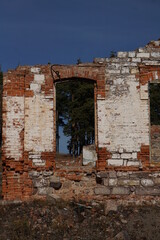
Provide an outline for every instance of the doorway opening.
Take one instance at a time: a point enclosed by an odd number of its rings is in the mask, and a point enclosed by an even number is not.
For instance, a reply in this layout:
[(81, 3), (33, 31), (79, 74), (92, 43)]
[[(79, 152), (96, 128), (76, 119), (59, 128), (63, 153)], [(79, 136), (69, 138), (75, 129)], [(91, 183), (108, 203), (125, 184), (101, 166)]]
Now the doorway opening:
[(160, 84), (159, 82), (155, 82), (153, 83), (149, 83), (150, 104), (150, 137), (151, 155), (151, 162), (158, 163), (160, 163)]
[(72, 79), (67, 79), (56, 82), (56, 162), (63, 160), (67, 164), (69, 164), (69, 159), (74, 163), (78, 163), (82, 164), (82, 155), (84, 146), (89, 146), (94, 148), (95, 140), (95, 82), (92, 80), (77, 78), (70, 78)]

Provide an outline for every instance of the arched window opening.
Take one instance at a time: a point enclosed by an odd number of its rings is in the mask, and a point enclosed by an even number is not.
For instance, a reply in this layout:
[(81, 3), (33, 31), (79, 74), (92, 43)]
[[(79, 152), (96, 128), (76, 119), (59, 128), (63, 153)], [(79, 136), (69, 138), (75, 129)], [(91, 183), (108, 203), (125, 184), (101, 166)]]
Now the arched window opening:
[(73, 157), (74, 159), (78, 157), (82, 154), (83, 146), (93, 145), (95, 141), (95, 120), (94, 113), (95, 109), (94, 102), (94, 82), (90, 80), (71, 78), (73, 79), (68, 79), (64, 81), (56, 82), (56, 149), (57, 155), (66, 154)]

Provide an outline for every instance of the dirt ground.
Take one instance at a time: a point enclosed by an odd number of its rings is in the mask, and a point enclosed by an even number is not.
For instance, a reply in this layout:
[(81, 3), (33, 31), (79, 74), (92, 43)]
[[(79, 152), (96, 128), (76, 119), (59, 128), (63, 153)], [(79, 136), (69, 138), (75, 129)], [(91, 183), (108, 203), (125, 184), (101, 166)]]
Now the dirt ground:
[(28, 203), (20, 203), (0, 206), (0, 240), (42, 240), (93, 240), (110, 239), (119, 240), (123, 239), (128, 240), (160, 240), (160, 206), (156, 205), (132, 206), (112, 206), (108, 209), (107, 204), (101, 203), (94, 201), (90, 203), (70, 201), (71, 202), (65, 202), (61, 200), (47, 200), (43, 201), (38, 200)]

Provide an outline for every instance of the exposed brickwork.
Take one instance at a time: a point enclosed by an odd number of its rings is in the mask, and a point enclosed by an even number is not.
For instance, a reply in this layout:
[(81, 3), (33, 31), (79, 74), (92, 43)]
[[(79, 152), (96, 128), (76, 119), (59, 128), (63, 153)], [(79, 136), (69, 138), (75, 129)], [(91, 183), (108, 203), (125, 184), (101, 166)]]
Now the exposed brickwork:
[[(150, 132), (156, 132), (150, 126), (150, 114), (148, 82), (160, 82), (160, 40), (149, 43), (146, 47), (130, 52), (118, 52), (117, 57), (108, 59), (104, 58), (94, 60), (94, 63), (64, 66), (62, 65), (53, 65), (54, 71), (60, 74), (53, 73), (53, 80), (52, 78), (50, 65), (43, 66), (39, 65), (34, 67), (26, 66), (19, 67), (15, 70), (9, 71), (4, 75), (3, 106), (3, 152), (2, 156), (3, 164), (3, 178), (2, 189), (4, 199), (8, 200), (21, 199), (23, 200), (31, 198), (31, 196), (45, 196), (48, 194), (57, 194), (57, 188), (59, 196), (63, 196), (68, 193), (70, 197), (78, 196), (111, 195), (133, 194), (142, 195), (144, 194), (159, 195), (159, 186), (160, 182), (159, 177), (160, 166), (155, 162), (153, 158), (150, 159), (151, 151)], [(56, 105), (55, 100), (56, 82), (71, 79), (80, 79), (92, 80), (95, 84), (94, 96), (95, 102), (95, 134), (97, 154), (97, 158), (96, 169), (83, 166), (59, 169), (55, 164), (56, 144)], [(96, 182), (95, 171), (103, 171), (102, 176), (101, 186)]]
[(107, 151), (108, 150), (104, 147), (105, 148), (99, 148), (98, 151), (98, 157), (97, 166), (97, 170), (101, 171), (106, 169), (106, 161), (111, 158), (111, 153)]
[(150, 160), (150, 114), (148, 84), (150, 82), (160, 82), (160, 41), (153, 41), (143, 48), (140, 48), (135, 51), (129, 52), (118, 52), (117, 58), (107, 59), (95, 59), (95, 62), (100, 62), (107, 63), (106, 74), (106, 97), (105, 102), (98, 102), (98, 131), (99, 147), (104, 146), (110, 152), (112, 157), (107, 160), (107, 170), (113, 170), (136, 171), (143, 169), (158, 170), (158, 165), (154, 161)]
[(139, 75), (136, 75), (139, 77), (139, 81), (141, 85), (144, 85), (149, 83), (147, 82), (151, 82), (155, 80), (160, 79), (160, 66), (146, 66), (142, 65), (141, 67), (140, 65), (140, 70)]
[(3, 83), (4, 81), (3, 88), (3, 96), (15, 96), (20, 97), (24, 96), (24, 89), (25, 91), (24, 82), (24, 75), (23, 71), (22, 73), (18, 71), (11, 71), (6, 74), (4, 74), (4, 79)]
[(140, 150), (141, 151), (137, 153), (137, 157), (141, 162), (142, 166), (140, 167), (144, 168), (144, 170), (149, 167), (150, 163), (149, 159), (150, 161), (150, 155), (149, 157), (150, 152), (149, 145), (142, 145)]
[[(3, 102), (3, 143), (3, 184), (2, 188), (4, 199), (8, 200), (19, 199), (23, 200), (29, 198), (35, 190), (33, 189), (38, 186), (40, 186), (38, 193), (43, 194), (43, 184), (36, 183), (33, 177), (43, 174), (46, 187), (48, 183), (48, 176), (53, 175), (55, 167), (56, 140), (55, 133), (55, 102), (54, 93), (55, 89), (49, 64), (46, 66), (40, 66), (32, 67), (26, 66), (18, 68), (5, 74), (4, 79)], [(95, 93), (96, 93), (95, 99), (104, 99), (105, 95), (105, 67), (98, 64), (83, 64), (76, 66), (54, 66), (54, 70), (59, 72), (61, 79), (65, 79), (74, 78), (74, 79), (81, 78), (93, 80), (97, 85)], [(54, 81), (59, 81), (59, 79), (55, 77)], [(75, 178), (74, 175), (69, 178)]]
[[(48, 171), (53, 170), (55, 166), (54, 159), (55, 152), (53, 148), (54, 141), (53, 124), (53, 83), (52, 78), (48, 76), (49, 70), (47, 65), (41, 69), (38, 67), (20, 67), (13, 71), (9, 71), (4, 77), (3, 104), (3, 152), (2, 156), (3, 164), (3, 178), (2, 189), (3, 195), (5, 200), (22, 199), (22, 200), (27, 199), (33, 194), (33, 180), (30, 173), (33, 169), (38, 172), (43, 171)], [(47, 75), (45, 77), (45, 71)]]
[[(80, 64), (76, 66), (65, 66), (53, 65), (54, 70), (59, 72), (60, 76), (61, 79), (66, 80), (64, 79), (77, 78), (77, 79), (79, 78), (93, 80), (97, 83), (97, 98), (105, 99), (105, 72), (106, 64), (101, 65), (99, 64)], [(57, 75), (54, 75), (54, 80), (56, 81), (60, 81)]]

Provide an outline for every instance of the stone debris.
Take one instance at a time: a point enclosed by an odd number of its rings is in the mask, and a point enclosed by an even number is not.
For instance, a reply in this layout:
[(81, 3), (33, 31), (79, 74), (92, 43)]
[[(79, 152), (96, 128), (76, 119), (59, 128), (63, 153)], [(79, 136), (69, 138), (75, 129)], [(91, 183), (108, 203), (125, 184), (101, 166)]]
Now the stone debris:
[(112, 211), (116, 212), (118, 208), (118, 205), (116, 200), (108, 200), (106, 204), (105, 205), (105, 215), (106, 215), (111, 211)]
[(152, 205), (144, 204), (136, 206), (136, 201), (133, 206), (121, 205), (117, 200), (111, 200), (104, 202), (80, 202), (72, 201), (66, 202), (61, 199), (49, 199), (45, 201), (40, 200), (34, 201), (4, 205), (0, 205), (0, 239), (16, 240), (14, 239), (23, 240), (45, 240), (43, 239), (52, 240), (75, 240), (79, 239), (84, 240), (91, 240), (104, 239), (108, 240), (147, 239), (147, 240), (152, 239), (159, 240), (160, 238), (159, 224), (160, 218), (160, 207), (157, 205)]

